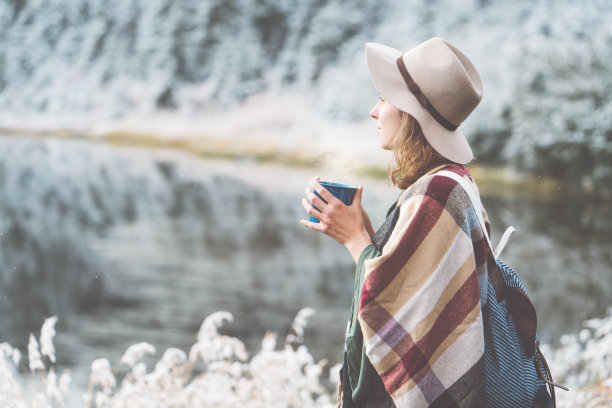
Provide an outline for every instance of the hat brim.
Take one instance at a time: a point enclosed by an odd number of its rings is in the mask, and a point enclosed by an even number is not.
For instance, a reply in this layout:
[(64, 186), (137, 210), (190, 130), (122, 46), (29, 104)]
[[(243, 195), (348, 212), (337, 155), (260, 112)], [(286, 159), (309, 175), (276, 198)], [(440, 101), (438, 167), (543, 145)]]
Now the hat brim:
[(409, 90), (397, 66), (397, 60), (403, 53), (396, 49), (376, 43), (366, 43), (366, 57), (369, 74), (374, 86), (382, 97), (392, 105), (401, 110), (413, 116), (418, 122), (426, 139), (438, 153), (452, 161), (461, 164), (467, 164), (473, 160), (473, 153), (460, 127), (453, 131), (446, 129), (423, 107)]

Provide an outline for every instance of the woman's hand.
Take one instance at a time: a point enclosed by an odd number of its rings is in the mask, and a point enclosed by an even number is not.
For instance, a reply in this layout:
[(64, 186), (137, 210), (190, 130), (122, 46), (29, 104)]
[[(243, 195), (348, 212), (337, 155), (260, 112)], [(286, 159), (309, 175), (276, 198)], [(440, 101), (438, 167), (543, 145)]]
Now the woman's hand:
[[(372, 228), (368, 218), (361, 205), (363, 187), (359, 186), (356, 192), (351, 205), (347, 206), (318, 183), (319, 178), (315, 177), (309, 181), (311, 189), (306, 189), (306, 197), (302, 201), (302, 205), (308, 214), (320, 220), (318, 224), (305, 220), (300, 220), (301, 224), (314, 230), (324, 233), (343, 245), (347, 248), (356, 262), (364, 248), (371, 243), (371, 237), (364, 221), (365, 217)], [(313, 189), (317, 191), (325, 201), (313, 193)], [(317, 209), (313, 208), (313, 204)]]

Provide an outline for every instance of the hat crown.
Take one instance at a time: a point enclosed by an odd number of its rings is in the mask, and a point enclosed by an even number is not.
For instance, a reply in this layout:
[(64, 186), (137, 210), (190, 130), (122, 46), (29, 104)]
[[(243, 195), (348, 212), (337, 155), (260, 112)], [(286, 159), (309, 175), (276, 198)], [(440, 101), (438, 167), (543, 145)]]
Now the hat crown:
[(482, 98), (483, 90), (482, 81), (476, 69), (468, 57), (446, 40), (439, 38), (433, 38), (402, 54), (402, 58), (409, 73), (427, 99), (444, 118), (453, 124), (460, 125), (471, 113), (479, 103)]

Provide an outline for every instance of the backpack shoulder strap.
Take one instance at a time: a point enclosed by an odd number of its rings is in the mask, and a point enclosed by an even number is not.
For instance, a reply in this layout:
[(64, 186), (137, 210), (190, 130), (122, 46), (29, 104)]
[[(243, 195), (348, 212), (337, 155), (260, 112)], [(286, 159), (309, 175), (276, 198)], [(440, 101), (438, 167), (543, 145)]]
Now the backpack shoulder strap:
[(507, 243), (516, 231), (514, 227), (510, 226), (505, 231), (496, 248), (494, 248), (489, 237), (483, 215), (484, 208), (480, 200), (473, 189), (465, 179), (456, 173), (446, 170), (444, 170), (434, 174), (453, 179), (463, 188), (468, 195), (474, 208), (488, 246), (493, 257), (496, 262)]
[(488, 268), (488, 274), (495, 291), (496, 300), (500, 302), (506, 298), (506, 287), (504, 278), (497, 262), (499, 256), (507, 243), (516, 230), (512, 227), (508, 227), (504, 233), (497, 247), (497, 251), (494, 249), (487, 231), (483, 215), (484, 208), (480, 200), (473, 189), (465, 179), (454, 172), (444, 170), (435, 174), (450, 178), (456, 181), (468, 195), (471, 201), (489, 249), (489, 253), (492, 259)]

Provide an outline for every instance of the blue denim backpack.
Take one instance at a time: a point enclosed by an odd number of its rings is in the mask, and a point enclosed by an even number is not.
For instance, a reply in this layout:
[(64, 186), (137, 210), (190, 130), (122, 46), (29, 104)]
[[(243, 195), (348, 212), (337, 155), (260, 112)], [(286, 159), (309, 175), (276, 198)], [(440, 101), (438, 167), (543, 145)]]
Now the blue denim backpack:
[(494, 408), (512, 407), (517, 408), (548, 408), (556, 406), (554, 387), (566, 388), (553, 382), (549, 368), (539, 348), (539, 341), (536, 333), (537, 325), (536, 311), (517, 273), (497, 258), (515, 231), (513, 227), (509, 227), (503, 235), (495, 251), (492, 246), (487, 231), (482, 213), (483, 205), (468, 182), (456, 173), (449, 171), (441, 171), (435, 174), (448, 177), (458, 182), (470, 198), (489, 248), (489, 256), (486, 299), (482, 303), (485, 343), (485, 362), (487, 407)]

